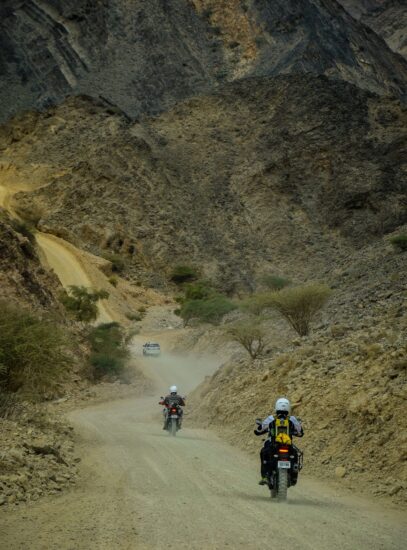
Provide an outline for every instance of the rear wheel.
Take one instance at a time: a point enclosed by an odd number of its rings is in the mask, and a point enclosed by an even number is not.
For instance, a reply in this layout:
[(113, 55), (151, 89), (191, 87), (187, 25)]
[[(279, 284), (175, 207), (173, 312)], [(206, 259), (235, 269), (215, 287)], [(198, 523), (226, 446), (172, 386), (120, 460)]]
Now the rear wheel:
[(171, 418), (171, 421), (170, 432), (172, 436), (176, 436), (177, 428), (177, 419), (175, 418)]
[(277, 498), (277, 476), (274, 474), (272, 474), (269, 479), (269, 485), (270, 493), (270, 497), (274, 499)]
[(288, 475), (287, 470), (284, 469), (280, 469), (278, 475), (278, 479), (277, 496), (279, 501), (286, 501), (287, 497), (288, 479)]

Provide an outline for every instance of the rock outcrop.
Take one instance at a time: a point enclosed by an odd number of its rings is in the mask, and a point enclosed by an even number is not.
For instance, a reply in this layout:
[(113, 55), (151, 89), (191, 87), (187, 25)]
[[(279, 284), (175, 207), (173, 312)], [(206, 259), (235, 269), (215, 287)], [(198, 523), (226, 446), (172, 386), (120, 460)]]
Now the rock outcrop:
[(407, 21), (407, 12), (404, 0), (338, 0), (351, 15), (362, 22), (385, 40), (388, 45), (393, 51), (397, 52), (407, 58), (407, 37), (406, 33)]
[(6, 215), (0, 213), (0, 300), (11, 300), (19, 304), (29, 306), (33, 309), (47, 311), (52, 310), (59, 313), (62, 321), (64, 316), (57, 301), (57, 294), (60, 288), (57, 278), (42, 267), (35, 247), (34, 236), (27, 227), (19, 222), (14, 222)]
[(135, 119), (143, 113), (154, 114), (170, 107), (180, 100), (213, 90), (222, 82), (249, 76), (309, 73), (348, 81), (368, 90), (383, 94), (404, 95), (407, 85), (407, 63), (388, 48), (384, 41), (367, 27), (355, 20), (333, 0), (284, 0), (271, 2), (267, 0), (246, 1), (240, 0), (174, 0), (170, 2), (159, 0), (99, 0), (95, 2), (87, 0), (4, 0), (0, 7), (0, 121), (25, 109), (42, 108), (60, 101), (67, 95), (84, 93), (112, 104)]

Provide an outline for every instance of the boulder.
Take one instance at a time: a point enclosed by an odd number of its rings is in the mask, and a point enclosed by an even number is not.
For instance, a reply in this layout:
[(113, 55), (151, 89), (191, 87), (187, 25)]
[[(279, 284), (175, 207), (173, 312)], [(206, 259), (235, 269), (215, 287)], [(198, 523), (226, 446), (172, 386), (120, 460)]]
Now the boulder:
[(346, 468), (343, 466), (339, 466), (335, 468), (335, 476), (339, 478), (344, 478), (347, 472)]

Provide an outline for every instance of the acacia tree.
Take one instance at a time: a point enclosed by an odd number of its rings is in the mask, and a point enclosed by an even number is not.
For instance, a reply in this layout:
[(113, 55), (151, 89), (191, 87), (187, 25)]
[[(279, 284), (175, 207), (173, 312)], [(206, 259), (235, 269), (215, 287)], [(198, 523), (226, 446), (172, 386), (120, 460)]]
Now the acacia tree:
[(262, 354), (267, 343), (265, 330), (261, 325), (259, 321), (245, 320), (233, 324), (227, 327), (226, 331), (226, 335), (230, 340), (235, 341), (242, 345), (249, 354), (252, 359), (254, 359)]
[(270, 293), (266, 299), (267, 307), (277, 310), (288, 322), (301, 337), (309, 334), (311, 322), (326, 303), (332, 292), (328, 286), (321, 284), (314, 283), (307, 285), (282, 289), (281, 291)]

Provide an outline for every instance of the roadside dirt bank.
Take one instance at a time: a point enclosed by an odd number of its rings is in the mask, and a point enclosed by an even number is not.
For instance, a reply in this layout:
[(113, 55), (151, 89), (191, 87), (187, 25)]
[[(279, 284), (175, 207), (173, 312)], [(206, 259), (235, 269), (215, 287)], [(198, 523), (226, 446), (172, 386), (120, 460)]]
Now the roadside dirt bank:
[[(255, 549), (272, 546), (288, 546), (296, 550), (356, 550), (401, 550), (407, 535), (405, 516), (395, 508), (375, 504), (313, 480), (303, 478), (298, 486), (290, 491), (288, 505), (282, 505), (272, 502), (265, 489), (257, 485), (258, 461), (229, 445), (211, 431), (189, 428), (187, 411), (184, 426), (175, 439), (162, 430), (161, 414), (158, 399), (170, 384), (176, 383), (182, 393), (188, 393), (206, 376), (212, 373), (218, 366), (213, 358), (181, 357), (168, 352), (178, 329), (168, 328), (158, 331), (150, 330), (137, 336), (132, 349), (144, 373), (153, 381), (154, 389), (146, 395), (80, 409), (69, 414), (69, 419), (78, 434), (82, 482), (67, 494), (45, 499), (33, 505), (2, 511), (0, 518), (3, 545), (8, 549), (57, 550), (73, 550), (152, 549), (161, 547), (199, 549), (246, 548)], [(140, 352), (143, 341), (156, 338), (162, 343), (163, 353), (160, 359), (143, 359)]]
[[(82, 286), (95, 289), (106, 289), (109, 293), (109, 299), (98, 302), (99, 315), (96, 323), (116, 321), (124, 325), (129, 325), (129, 317), (134, 316), (140, 307), (163, 304), (168, 300), (163, 296), (153, 290), (135, 286), (120, 277), (115, 276), (115, 287), (109, 281), (111, 263), (102, 258), (81, 250), (65, 240), (54, 235), (36, 230), (35, 237), (41, 262), (47, 268), (53, 270), (63, 287), (67, 288), (71, 285)], [(34, 174), (38, 172), (33, 182), (28, 181), (22, 181), (12, 165), (7, 163), (0, 164), (0, 207), (4, 208), (12, 218), (20, 219), (18, 214), (13, 204), (13, 196), (21, 191), (30, 192), (44, 185), (41, 181), (41, 167), (33, 167)]]

